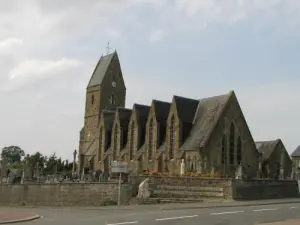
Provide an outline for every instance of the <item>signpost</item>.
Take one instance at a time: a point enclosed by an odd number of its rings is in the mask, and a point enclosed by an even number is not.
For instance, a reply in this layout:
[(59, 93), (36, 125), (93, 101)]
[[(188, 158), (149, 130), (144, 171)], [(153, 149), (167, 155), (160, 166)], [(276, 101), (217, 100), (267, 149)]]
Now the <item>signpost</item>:
[(119, 182), (118, 187), (119, 185), (118, 194), (118, 205), (120, 205), (121, 201), (121, 189), (122, 177), (122, 173), (128, 173), (128, 167), (127, 163), (122, 162), (118, 161), (112, 161), (110, 164), (110, 172), (113, 173), (119, 173)]

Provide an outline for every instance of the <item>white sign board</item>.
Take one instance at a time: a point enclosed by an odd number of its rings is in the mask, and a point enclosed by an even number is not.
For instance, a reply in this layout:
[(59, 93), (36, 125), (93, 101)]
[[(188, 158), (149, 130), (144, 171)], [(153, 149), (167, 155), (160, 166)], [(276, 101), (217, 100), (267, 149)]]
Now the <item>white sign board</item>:
[(128, 168), (127, 163), (115, 161), (114, 161), (110, 163), (110, 171), (113, 173), (128, 173)]

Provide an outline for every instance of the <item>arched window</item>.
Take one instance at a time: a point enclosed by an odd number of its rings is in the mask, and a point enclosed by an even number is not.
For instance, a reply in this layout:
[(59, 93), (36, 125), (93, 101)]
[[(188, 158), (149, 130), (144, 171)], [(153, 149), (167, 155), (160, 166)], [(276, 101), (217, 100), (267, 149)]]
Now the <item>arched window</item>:
[(102, 145), (103, 141), (103, 129), (101, 125), (99, 135), (99, 148), (98, 152), (99, 150), (98, 155), (98, 161), (101, 161)]
[(149, 125), (149, 138), (148, 142), (149, 140), (148, 147), (148, 159), (152, 159), (153, 149), (153, 139), (154, 129), (153, 118), (151, 118)]
[(226, 164), (226, 137), (224, 134), (222, 139), (221, 154), (221, 162), (222, 164)]
[(170, 137), (169, 143), (170, 147), (169, 145), (169, 155), (170, 159), (174, 158), (174, 154), (175, 140), (176, 131), (175, 130), (175, 121), (174, 114), (171, 118), (170, 125), (170, 134), (169, 139)]
[(94, 104), (94, 102), (95, 98), (94, 100), (94, 95), (92, 95), (91, 98), (91, 104)]
[(134, 139), (135, 125), (134, 121), (132, 121), (130, 131), (130, 154), (129, 152), (130, 156), (130, 160), (133, 160), (134, 148)]
[(235, 154), (234, 155), (235, 139), (235, 133), (234, 135), (235, 131), (234, 124), (232, 123), (230, 127), (229, 148), (229, 164), (232, 164), (233, 166), (234, 162)]
[(238, 137), (237, 144), (237, 154), (236, 156), (237, 162), (239, 165), (242, 161), (242, 144), (241, 137)]
[(118, 133), (119, 131), (118, 126), (119, 128), (118, 124), (115, 124), (114, 133), (114, 138), (113, 143), (114, 149), (112, 149), (113, 151), (113, 160), (116, 160), (116, 156), (118, 144)]

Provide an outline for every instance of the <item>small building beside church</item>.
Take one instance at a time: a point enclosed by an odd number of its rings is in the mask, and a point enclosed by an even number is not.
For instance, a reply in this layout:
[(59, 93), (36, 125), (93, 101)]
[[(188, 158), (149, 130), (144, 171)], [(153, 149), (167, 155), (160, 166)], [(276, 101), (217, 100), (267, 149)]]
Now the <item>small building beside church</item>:
[(213, 170), (225, 177), (234, 177), (238, 166), (242, 164), (243, 172), (248, 178), (257, 176), (259, 154), (236, 95), (234, 91), (211, 97), (197, 99), (193, 99), (180, 96), (175, 96), (168, 102), (153, 100), (150, 105), (134, 104), (132, 108), (125, 108), (126, 88), (117, 51), (101, 57), (91, 77), (86, 90), (86, 97), (84, 125), (80, 132), (79, 157), (79, 166), (80, 172), (83, 168), (94, 171), (101, 170), (108, 175), (110, 161), (120, 160), (128, 162), (131, 173), (138, 174), (146, 170), (156, 171), (173, 175), (180, 175), (180, 161), (185, 160), (186, 172), (208, 173)]
[(291, 176), (292, 168), (292, 161), (287, 150), (286, 149), (281, 139), (275, 139), (277, 140), (263, 141), (256, 142), (256, 146), (262, 157), (262, 169), (263, 177), (268, 178), (275, 178), (280, 175), (280, 170), (283, 170), (283, 178), (287, 178)]
[(293, 152), (291, 155), (293, 164), (293, 171), (295, 175), (295, 176), (299, 181), (300, 179), (300, 144)]

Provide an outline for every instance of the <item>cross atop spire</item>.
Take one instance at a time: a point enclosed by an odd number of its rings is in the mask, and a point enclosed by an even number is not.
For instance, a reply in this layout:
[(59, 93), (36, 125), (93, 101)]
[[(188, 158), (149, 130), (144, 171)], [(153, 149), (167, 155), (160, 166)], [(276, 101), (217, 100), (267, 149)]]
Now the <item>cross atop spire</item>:
[(111, 50), (110, 46), (110, 42), (108, 42), (107, 45), (106, 49), (107, 51), (107, 55), (110, 54), (110, 48)]

